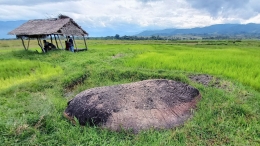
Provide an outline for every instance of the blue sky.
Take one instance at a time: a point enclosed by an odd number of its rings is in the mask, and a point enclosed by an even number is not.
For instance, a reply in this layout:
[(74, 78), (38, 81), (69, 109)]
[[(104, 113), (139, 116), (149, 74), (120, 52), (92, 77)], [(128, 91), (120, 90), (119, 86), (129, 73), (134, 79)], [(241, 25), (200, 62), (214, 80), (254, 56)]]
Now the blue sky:
[(0, 21), (26, 20), (33, 19), (42, 19), (56, 17), (60, 14), (68, 15), (87, 30), (92, 31), (94, 36), (102, 34), (102, 31), (106, 31), (112, 35), (116, 32), (123, 34), (135, 34), (143, 30), (150, 29), (179, 28), (188, 28), (208, 26), (213, 24), (230, 23), (260, 23), (260, 4), (259, 0), (54, 0), (46, 0), (42, 1), (34, 0), (0, 0)]

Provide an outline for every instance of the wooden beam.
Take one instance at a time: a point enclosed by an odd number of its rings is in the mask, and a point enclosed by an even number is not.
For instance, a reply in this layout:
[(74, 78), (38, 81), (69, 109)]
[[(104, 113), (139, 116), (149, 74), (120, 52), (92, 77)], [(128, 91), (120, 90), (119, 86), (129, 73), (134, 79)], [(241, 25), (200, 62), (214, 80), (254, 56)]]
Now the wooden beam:
[(59, 48), (58, 44), (55, 33), (54, 36), (55, 40), (58, 50)]
[(29, 38), (27, 46), (27, 51), (29, 49), (30, 37)]
[(43, 49), (44, 47), (44, 43), (43, 45), (40, 37), (39, 40), (39, 41), (42, 47)]
[(27, 50), (25, 46), (23, 38), (21, 36), (22, 43), (25, 50)]
[(58, 34), (58, 38), (60, 42), (62, 49), (64, 49), (61, 41), (59, 36)]
[(51, 41), (52, 45), (53, 43), (52, 34), (50, 35)]
[(42, 46), (40, 39), (37, 37), (38, 44), (41, 48), (43, 53), (45, 53), (45, 51), (43, 47)]
[(86, 49), (88, 49), (87, 46), (85, 36), (83, 35), (84, 42)]
[(74, 40), (74, 36), (71, 37), (73, 37), (73, 41), (77, 51), (78, 51), (78, 50), (75, 39)]

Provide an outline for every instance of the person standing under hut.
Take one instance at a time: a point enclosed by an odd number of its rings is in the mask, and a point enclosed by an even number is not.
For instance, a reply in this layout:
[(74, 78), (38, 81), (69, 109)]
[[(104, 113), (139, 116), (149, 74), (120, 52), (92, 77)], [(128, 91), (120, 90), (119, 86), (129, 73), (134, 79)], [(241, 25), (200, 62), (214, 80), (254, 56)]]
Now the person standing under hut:
[(65, 50), (70, 51), (70, 43), (67, 41), (65, 41), (65, 46), (66, 46)]
[(68, 39), (69, 42), (70, 50), (72, 52), (74, 52), (74, 46), (73, 41), (69, 35), (68, 37), (69, 41)]

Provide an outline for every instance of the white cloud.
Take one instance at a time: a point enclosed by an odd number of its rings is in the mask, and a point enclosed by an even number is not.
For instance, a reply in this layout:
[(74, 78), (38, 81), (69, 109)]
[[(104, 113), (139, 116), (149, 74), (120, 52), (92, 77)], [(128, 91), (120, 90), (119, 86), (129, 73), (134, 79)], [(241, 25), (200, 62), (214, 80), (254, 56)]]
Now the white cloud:
[(152, 29), (165, 28), (183, 28), (200, 27), (214, 24), (225, 23), (249, 23), (254, 22), (259, 23), (260, 3), (256, 0), (230, 0), (232, 1), (221, 0), (217, 1), (213, 0), (166, 0), (61, 0), (55, 1), (47, 0), (43, 1), (27, 0), (0, 0), (0, 20), (17, 20), (42, 19), (52, 17), (56, 17), (60, 14), (68, 15), (81, 25), (83, 25), (88, 28), (100, 28), (100, 27), (112, 29), (121, 29), (146, 28)]
[(252, 23), (252, 22), (256, 23), (260, 23), (260, 14), (256, 15), (256, 16), (251, 18), (247, 20), (242, 21), (243, 24)]

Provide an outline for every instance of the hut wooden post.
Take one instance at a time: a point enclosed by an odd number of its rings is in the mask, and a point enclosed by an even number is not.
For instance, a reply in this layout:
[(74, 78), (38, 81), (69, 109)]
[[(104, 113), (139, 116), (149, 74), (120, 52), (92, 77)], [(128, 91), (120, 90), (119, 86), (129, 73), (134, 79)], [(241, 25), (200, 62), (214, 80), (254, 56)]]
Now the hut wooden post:
[(30, 37), (29, 38), (27, 46), (27, 51), (29, 49)]
[(23, 38), (21, 36), (22, 43), (25, 50), (27, 50), (25, 46)]
[(58, 50), (59, 48), (58, 44), (55, 33), (54, 36), (55, 40)]
[(59, 36), (58, 34), (58, 38), (60, 42), (62, 49), (64, 49), (61, 41)]
[(51, 41), (52, 45), (53, 43), (52, 34), (50, 35)]
[(39, 38), (39, 41), (42, 47), (43, 49), (44, 47), (44, 45), (42, 43), (41, 38)]
[(85, 36), (83, 35), (84, 42), (86, 49), (88, 49), (87, 46)]
[(46, 52), (44, 48), (44, 45), (42, 43), (41, 38), (39, 38), (39, 41), (42, 49), (45, 54)]
[(40, 39), (37, 37), (38, 44), (41, 48), (43, 53), (45, 53), (45, 51), (43, 47), (42, 46)]
[(75, 39), (74, 40), (74, 36), (72, 36), (73, 38), (74, 44), (76, 48), (77, 52), (78, 50)]

